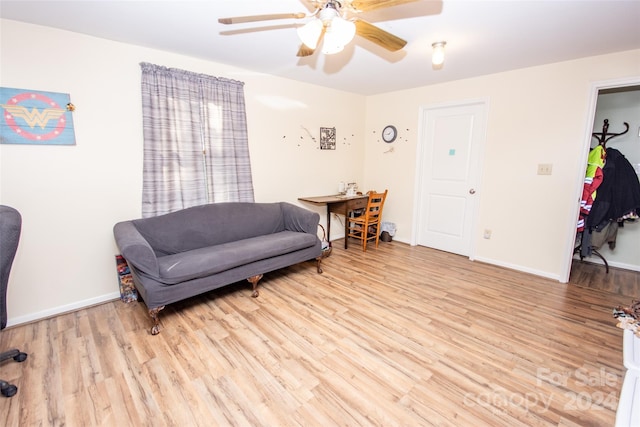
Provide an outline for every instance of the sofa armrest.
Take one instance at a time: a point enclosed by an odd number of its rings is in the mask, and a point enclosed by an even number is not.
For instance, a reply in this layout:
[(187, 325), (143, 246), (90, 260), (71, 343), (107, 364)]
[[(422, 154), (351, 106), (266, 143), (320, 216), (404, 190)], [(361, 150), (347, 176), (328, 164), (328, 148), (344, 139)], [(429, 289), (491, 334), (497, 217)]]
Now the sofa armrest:
[(320, 214), (286, 202), (281, 202), (284, 220), (284, 228), (291, 231), (302, 232), (317, 235), (320, 218)]
[(159, 264), (155, 252), (144, 237), (140, 233), (136, 228), (131, 221), (126, 221), (115, 224), (114, 228), (114, 235), (116, 243), (120, 250), (122, 255), (128, 263), (145, 273), (155, 277), (159, 277)]

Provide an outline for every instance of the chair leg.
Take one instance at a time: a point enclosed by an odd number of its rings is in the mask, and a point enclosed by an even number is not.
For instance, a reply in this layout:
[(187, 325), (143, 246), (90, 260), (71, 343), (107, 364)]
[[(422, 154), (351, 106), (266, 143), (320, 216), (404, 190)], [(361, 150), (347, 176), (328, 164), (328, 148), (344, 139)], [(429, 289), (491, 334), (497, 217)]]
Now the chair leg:
[(368, 222), (364, 221), (366, 222), (363, 224), (362, 234), (361, 235), (363, 243), (363, 252), (366, 252), (366, 246), (368, 238)]
[[(14, 361), (18, 362), (22, 362), (26, 360), (27, 354), (16, 349), (13, 349), (0, 353), (0, 361), (9, 360), (7, 359), (13, 358)], [(0, 393), (5, 397), (11, 397), (15, 395), (18, 391), (18, 387), (3, 380), (0, 380)]]
[[(5, 351), (1, 353), (0, 354), (0, 361), (9, 360), (7, 359), (15, 358), (20, 355), (20, 351), (16, 349), (10, 349), (12, 350)], [(18, 361), (17, 358), (16, 361)], [(25, 357), (26, 359), (26, 354)]]
[(7, 382), (3, 380), (0, 380), (0, 393), (5, 397), (10, 397), (14, 396), (17, 392), (17, 386), (14, 385)]

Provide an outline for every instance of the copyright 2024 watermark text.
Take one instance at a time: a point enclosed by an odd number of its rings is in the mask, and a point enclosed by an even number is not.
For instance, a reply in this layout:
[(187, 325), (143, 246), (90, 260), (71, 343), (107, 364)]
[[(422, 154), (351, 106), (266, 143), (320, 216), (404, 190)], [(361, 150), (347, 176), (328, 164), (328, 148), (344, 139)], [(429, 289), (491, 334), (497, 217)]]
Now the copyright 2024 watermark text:
[[(495, 412), (518, 408), (528, 411), (534, 411), (541, 414), (547, 412), (555, 400), (559, 401), (564, 411), (580, 411), (609, 409), (616, 411), (618, 400), (616, 391), (620, 383), (619, 376), (602, 368), (594, 370), (582, 367), (573, 371), (559, 372), (543, 367), (536, 370), (536, 391), (513, 392), (501, 387), (497, 387), (482, 393), (466, 393), (463, 401), (464, 405), (470, 407), (478, 406), (487, 408)], [(557, 387), (558, 391), (542, 391), (545, 385)]]

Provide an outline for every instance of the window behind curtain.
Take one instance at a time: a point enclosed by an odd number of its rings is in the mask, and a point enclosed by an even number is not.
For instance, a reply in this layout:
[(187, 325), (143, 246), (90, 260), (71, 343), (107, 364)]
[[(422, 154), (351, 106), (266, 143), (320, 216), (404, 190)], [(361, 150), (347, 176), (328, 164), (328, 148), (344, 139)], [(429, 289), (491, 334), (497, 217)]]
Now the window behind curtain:
[(159, 215), (189, 207), (208, 203), (237, 201), (244, 202), (254, 202), (254, 197), (249, 154), (243, 86), (240, 82), (141, 62), (144, 151), (142, 216), (147, 217)]

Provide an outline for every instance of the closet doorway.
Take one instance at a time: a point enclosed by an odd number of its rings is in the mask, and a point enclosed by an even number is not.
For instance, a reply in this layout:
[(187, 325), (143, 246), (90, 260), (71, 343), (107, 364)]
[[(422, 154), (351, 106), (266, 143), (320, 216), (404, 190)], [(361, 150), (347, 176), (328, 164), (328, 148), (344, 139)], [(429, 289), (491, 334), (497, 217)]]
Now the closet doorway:
[[(590, 112), (591, 119), (586, 133), (583, 157), (586, 170), (589, 151), (599, 144), (618, 151), (634, 168), (637, 176), (640, 176), (640, 77), (637, 78), (592, 84)], [(601, 242), (597, 248), (597, 253), (580, 259), (579, 254), (573, 252), (567, 264), (566, 277), (568, 283), (574, 263), (589, 263), (606, 273), (606, 263), (610, 267), (623, 269), (632, 272), (640, 272), (640, 249), (638, 245), (640, 238), (640, 220), (621, 222), (622, 227), (607, 241)], [(579, 236), (574, 234), (570, 240), (576, 240), (571, 249), (579, 247), (581, 242)], [(584, 174), (579, 179), (579, 190), (581, 195), (584, 181)]]

